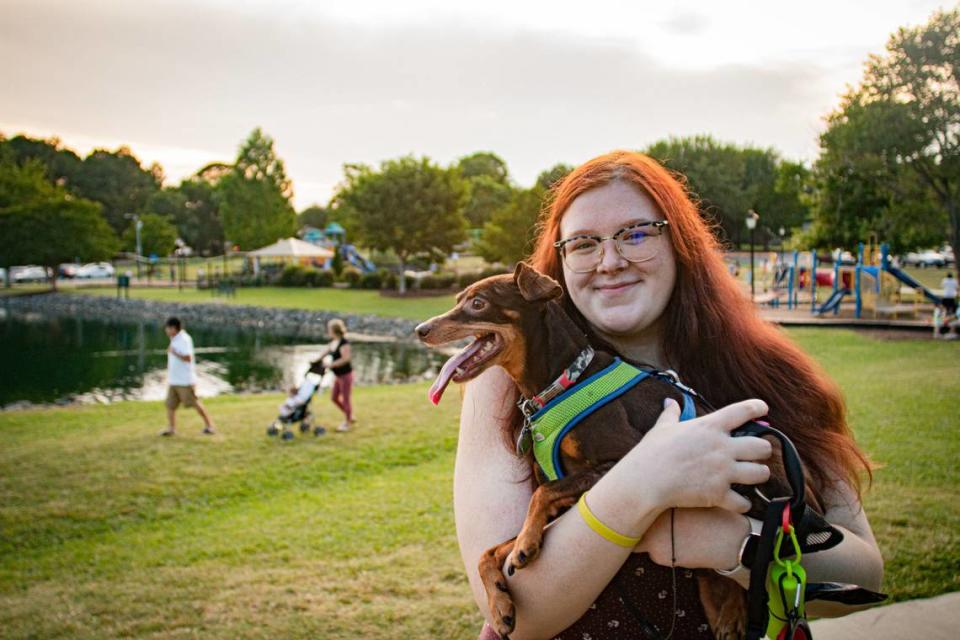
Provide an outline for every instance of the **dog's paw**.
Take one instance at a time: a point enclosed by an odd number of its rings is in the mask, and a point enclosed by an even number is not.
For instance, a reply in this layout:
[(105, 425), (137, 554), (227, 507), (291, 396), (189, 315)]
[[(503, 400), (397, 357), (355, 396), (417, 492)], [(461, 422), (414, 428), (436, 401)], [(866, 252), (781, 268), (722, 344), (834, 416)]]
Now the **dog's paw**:
[(716, 624), (715, 633), (716, 640), (743, 640), (746, 636), (747, 607), (745, 598), (728, 598), (723, 603), (720, 608)]
[(488, 602), (494, 631), (503, 639), (506, 640), (515, 627), (516, 622), (514, 605), (505, 584), (498, 582), (496, 585), (496, 592), (490, 594)]
[(518, 538), (513, 550), (508, 559), (508, 574), (512, 576), (515, 570), (524, 568), (534, 560), (538, 555), (540, 551), (542, 542), (542, 536), (526, 535), (526, 532), (522, 532)]

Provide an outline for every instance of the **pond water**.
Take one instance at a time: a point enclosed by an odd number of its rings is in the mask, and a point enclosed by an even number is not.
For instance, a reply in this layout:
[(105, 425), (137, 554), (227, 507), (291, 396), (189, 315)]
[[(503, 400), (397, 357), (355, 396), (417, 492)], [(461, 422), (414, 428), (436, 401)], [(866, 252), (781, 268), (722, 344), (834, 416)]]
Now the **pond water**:
[[(20, 403), (107, 402), (122, 400), (160, 400), (166, 395), (166, 350), (169, 343), (160, 323), (92, 321), (73, 318), (52, 318), (31, 314), (12, 314), (0, 309), (0, 408)], [(198, 394), (204, 397), (240, 392), (280, 390), (299, 383), (322, 345), (251, 329), (213, 329), (186, 327), (193, 338), (197, 353)], [(416, 381), (435, 376), (446, 356), (410, 342), (352, 339), (355, 383), (359, 385)]]

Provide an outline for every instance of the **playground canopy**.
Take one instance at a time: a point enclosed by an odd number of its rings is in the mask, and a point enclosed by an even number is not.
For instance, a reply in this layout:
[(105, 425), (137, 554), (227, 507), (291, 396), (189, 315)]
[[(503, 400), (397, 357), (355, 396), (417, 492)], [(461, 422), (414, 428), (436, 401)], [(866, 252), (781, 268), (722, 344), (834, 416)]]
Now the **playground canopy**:
[(258, 258), (316, 258), (325, 260), (333, 257), (334, 251), (291, 237), (285, 239), (281, 239), (274, 243), (248, 253), (247, 257)]

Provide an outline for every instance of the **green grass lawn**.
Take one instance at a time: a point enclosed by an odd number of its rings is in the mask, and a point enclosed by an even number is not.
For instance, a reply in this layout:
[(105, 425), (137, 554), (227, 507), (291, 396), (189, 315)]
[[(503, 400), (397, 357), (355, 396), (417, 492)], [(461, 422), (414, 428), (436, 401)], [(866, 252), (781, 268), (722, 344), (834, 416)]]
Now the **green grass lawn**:
[[(377, 291), (324, 288), (298, 288), (260, 287), (238, 289), (235, 297), (214, 296), (208, 291), (186, 288), (179, 292), (176, 288), (131, 288), (129, 297), (187, 303), (220, 303), (330, 311), (355, 314), (367, 314), (423, 320), (448, 310), (454, 305), (454, 295), (431, 297), (411, 297), (399, 298), (383, 296)], [(76, 293), (95, 295), (116, 296), (116, 289), (111, 287), (77, 289)]]
[(19, 295), (28, 295), (45, 292), (50, 290), (49, 286), (45, 284), (32, 283), (26, 284), (15, 284), (9, 287), (5, 287), (0, 281), (0, 297)]
[[(265, 436), (265, 427), (274, 416), (280, 396), (242, 396), (211, 399), (208, 403), (222, 434), (203, 438), (197, 416), (181, 412), (180, 435), (164, 440), (155, 435), (163, 425), (163, 408), (158, 402), (0, 412), (0, 636), (7, 638), (193, 637), (216, 638), (471, 638), (479, 631), (480, 616), (472, 602), (457, 551), (451, 505), (451, 480), (457, 432), (458, 394), (450, 393), (438, 409), (427, 405), (425, 384), (361, 388), (355, 392), (359, 423), (354, 432), (282, 442)], [(898, 600), (960, 590), (960, 477), (955, 462), (960, 455), (956, 407), (960, 392), (960, 344), (928, 341), (879, 341), (847, 330), (795, 330), (790, 333), (829, 370), (845, 390), (857, 438), (882, 467), (865, 503), (886, 560), (885, 588)], [(315, 402), (321, 423), (332, 424), (337, 417), (328, 401)]]
[(903, 270), (922, 284), (928, 288), (938, 290), (941, 288), (941, 281), (948, 273), (952, 273), (957, 278), (957, 270), (955, 266), (950, 266), (941, 268), (937, 267), (919, 268), (921, 267), (905, 267)]

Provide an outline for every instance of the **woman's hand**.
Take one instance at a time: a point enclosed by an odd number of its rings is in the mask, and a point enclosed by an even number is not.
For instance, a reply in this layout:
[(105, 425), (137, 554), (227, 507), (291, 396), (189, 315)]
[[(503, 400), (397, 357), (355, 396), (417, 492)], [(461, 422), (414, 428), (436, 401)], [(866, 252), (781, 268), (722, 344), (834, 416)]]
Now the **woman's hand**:
[(719, 508), (701, 509), (675, 509), (674, 514), (674, 524), (671, 531), (671, 512), (666, 510), (648, 529), (634, 551), (648, 553), (652, 561), (663, 566), (672, 566), (674, 551), (676, 555), (676, 565), (687, 568), (732, 569), (738, 565), (740, 545), (751, 530), (749, 520), (743, 515)]
[(732, 484), (761, 484), (769, 479), (770, 471), (766, 465), (757, 462), (771, 457), (772, 445), (764, 439), (753, 437), (731, 437), (730, 432), (747, 422), (764, 416), (769, 408), (761, 400), (749, 400), (732, 404), (712, 413), (689, 421), (679, 422), (680, 408), (676, 402), (668, 399), (657, 422), (625, 459), (633, 459), (630, 464), (636, 468), (643, 468), (644, 491), (664, 509), (675, 507), (703, 508), (720, 507), (738, 513), (746, 513), (751, 507), (749, 500), (730, 489)]

